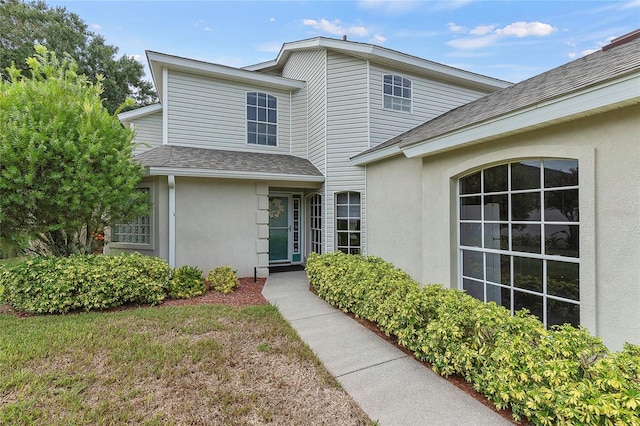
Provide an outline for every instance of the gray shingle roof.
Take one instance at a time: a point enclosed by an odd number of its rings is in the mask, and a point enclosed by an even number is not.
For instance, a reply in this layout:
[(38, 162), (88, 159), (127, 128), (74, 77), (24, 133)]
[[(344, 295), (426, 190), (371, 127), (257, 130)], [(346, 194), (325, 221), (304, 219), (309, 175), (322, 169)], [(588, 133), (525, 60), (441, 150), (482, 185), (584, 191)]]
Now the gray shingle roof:
[(273, 173), (287, 175), (322, 176), (321, 172), (308, 160), (290, 155), (258, 153), (197, 148), (163, 145), (137, 155), (133, 158), (145, 167), (162, 168), (168, 168), (238, 172)]
[(640, 37), (619, 46), (603, 51), (598, 51), (509, 87), (497, 91), (464, 105), (449, 111), (429, 121), (355, 156), (355, 158), (396, 145), (404, 147), (501, 116), (546, 101), (617, 78), (640, 69)]

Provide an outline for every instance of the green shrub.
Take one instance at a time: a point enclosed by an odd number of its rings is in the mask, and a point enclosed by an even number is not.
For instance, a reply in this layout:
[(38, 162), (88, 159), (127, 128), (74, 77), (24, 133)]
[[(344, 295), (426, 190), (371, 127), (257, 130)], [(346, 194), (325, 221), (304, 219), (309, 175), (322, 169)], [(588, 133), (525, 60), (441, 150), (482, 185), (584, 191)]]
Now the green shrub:
[(524, 310), (511, 317), (509, 310), (492, 303), (484, 303), (458, 290), (446, 289), (438, 285), (421, 287), (406, 274), (379, 258), (355, 256), (336, 252), (323, 255), (311, 253), (306, 267), (309, 280), (318, 295), (336, 307), (375, 322), (383, 332), (397, 337), (398, 343), (412, 350), (417, 358), (427, 361), (442, 375), (459, 374), (486, 396), (499, 408), (510, 408), (518, 421), (524, 415), (534, 424), (611, 424), (640, 425), (640, 346), (627, 344), (622, 352), (610, 354), (599, 338), (591, 336), (586, 329), (564, 325), (546, 329), (538, 319)]
[(170, 268), (164, 260), (137, 254), (125, 255), (78, 255), (67, 257), (38, 257), (0, 266), (0, 287), (4, 288), (4, 300), (18, 310), (31, 313), (64, 313), (76, 310), (101, 310), (129, 303), (156, 304), (165, 299), (165, 290), (170, 274)]
[(223, 293), (227, 293), (231, 292), (238, 287), (239, 283), (238, 278), (235, 271), (229, 266), (221, 266), (223, 267), (218, 267), (213, 270), (209, 271), (207, 280), (213, 289), (219, 292)]
[(197, 267), (185, 265), (173, 270), (172, 276), (169, 282), (168, 292), (170, 297), (176, 299), (185, 299), (203, 295), (206, 291), (205, 283), (202, 276), (203, 275), (203, 271)]

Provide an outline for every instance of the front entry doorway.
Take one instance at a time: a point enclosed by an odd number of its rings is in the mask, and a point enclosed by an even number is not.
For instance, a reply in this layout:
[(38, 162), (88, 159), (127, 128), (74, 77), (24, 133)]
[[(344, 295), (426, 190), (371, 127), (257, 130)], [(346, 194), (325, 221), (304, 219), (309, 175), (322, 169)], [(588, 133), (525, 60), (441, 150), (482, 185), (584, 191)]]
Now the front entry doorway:
[(282, 265), (300, 263), (301, 257), (300, 251), (301, 245), (301, 230), (302, 226), (301, 221), (301, 196), (298, 194), (273, 194), (269, 196), (269, 261), (270, 265)]

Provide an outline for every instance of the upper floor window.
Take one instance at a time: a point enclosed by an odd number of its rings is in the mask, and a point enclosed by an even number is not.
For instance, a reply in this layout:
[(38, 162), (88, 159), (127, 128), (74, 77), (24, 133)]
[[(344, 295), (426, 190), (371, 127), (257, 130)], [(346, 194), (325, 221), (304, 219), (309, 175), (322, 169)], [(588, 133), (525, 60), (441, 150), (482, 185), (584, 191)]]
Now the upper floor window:
[(411, 111), (412, 96), (412, 81), (399, 75), (386, 74), (383, 79), (384, 108), (393, 110), (409, 112)]
[(578, 325), (580, 320), (580, 286), (578, 161), (571, 159), (534, 159), (489, 167), (460, 179), (458, 196), (459, 214), (459, 246), (461, 286), (470, 295), (486, 302), (494, 302), (514, 312), (526, 308), (548, 326), (566, 323)]
[(247, 92), (247, 143), (252, 144), (273, 146), (277, 146), (277, 98), (268, 94), (257, 92)]
[(357, 254), (361, 253), (361, 197), (359, 192), (344, 192), (336, 194), (336, 227), (337, 249), (348, 254)]

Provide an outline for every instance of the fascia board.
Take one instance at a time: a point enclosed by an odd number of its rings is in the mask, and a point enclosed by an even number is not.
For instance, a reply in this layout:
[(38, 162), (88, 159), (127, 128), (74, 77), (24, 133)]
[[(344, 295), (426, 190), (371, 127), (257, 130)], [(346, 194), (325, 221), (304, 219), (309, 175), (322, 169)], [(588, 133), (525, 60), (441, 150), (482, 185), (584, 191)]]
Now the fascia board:
[(122, 122), (128, 122), (138, 118), (146, 116), (162, 110), (162, 104), (153, 104), (143, 107), (134, 110), (128, 111), (118, 114), (118, 119)]
[(401, 154), (402, 152), (398, 145), (395, 145), (388, 147), (368, 153), (369, 154), (358, 155), (350, 159), (353, 165), (360, 166), (375, 162)]
[(399, 147), (408, 158), (427, 156), (496, 138), (509, 134), (518, 133), (547, 124), (557, 122), (566, 121), (572, 117), (611, 109), (619, 105), (634, 103), (640, 103), (640, 93), (638, 89), (640, 82), (640, 73), (634, 73), (623, 78), (545, 102), (505, 115), (447, 134), (408, 145)]
[(155, 64), (173, 69), (183, 70), (200, 73), (211, 76), (265, 86), (281, 89), (290, 90), (297, 90), (302, 88), (307, 84), (303, 81), (268, 75), (246, 70), (226, 66), (167, 55), (155, 52), (147, 52), (147, 56), (152, 70)]
[(152, 167), (148, 167), (148, 175), (171, 175), (183, 177), (196, 177), (217, 178), (238, 179), (261, 180), (279, 181), (302, 182), (316, 182), (321, 183), (325, 180), (324, 176), (296, 175), (290, 174), (268, 173), (257, 172), (235, 171), (213, 170), (204, 169), (182, 168)]

